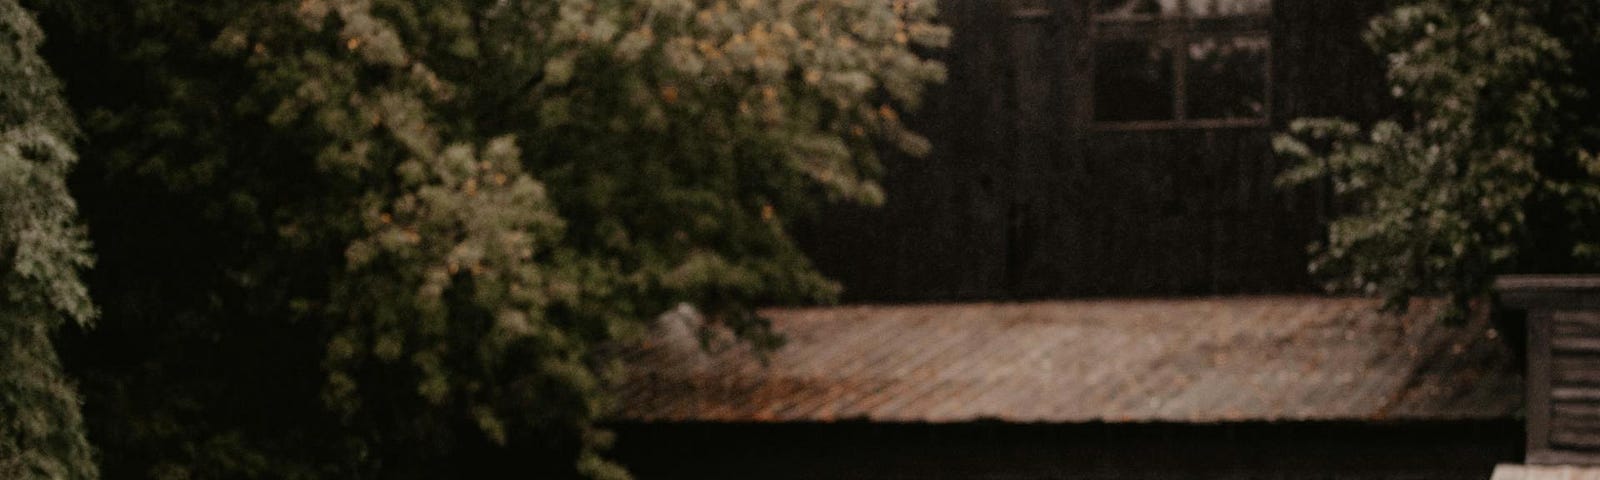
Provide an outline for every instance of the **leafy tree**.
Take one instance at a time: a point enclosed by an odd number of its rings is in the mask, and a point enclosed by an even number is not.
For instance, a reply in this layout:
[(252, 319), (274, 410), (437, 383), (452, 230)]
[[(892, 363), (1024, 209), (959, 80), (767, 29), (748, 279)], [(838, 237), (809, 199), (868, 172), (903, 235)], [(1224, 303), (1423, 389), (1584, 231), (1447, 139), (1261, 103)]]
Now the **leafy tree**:
[(928, 143), (899, 123), (898, 108), (914, 106), (923, 86), (942, 77), (942, 68), (914, 51), (946, 41), (929, 1), (496, 0), (492, 1), (333, 0), (180, 2), (40, 0), (34, 4), (53, 36), (45, 54), (61, 74), (88, 138), (74, 183), (101, 260), (89, 281), (104, 314), (98, 329), (71, 337), (62, 355), (83, 381), (90, 432), (104, 453), (103, 469), (118, 476), (166, 478), (472, 478), (513, 474), (618, 478), (626, 473), (599, 456), (610, 436), (595, 425), (608, 409), (607, 385), (617, 367), (609, 346), (631, 338), (654, 316), (681, 302), (693, 303), (718, 324), (761, 344), (776, 341), (752, 309), (766, 303), (827, 301), (838, 287), (818, 274), (784, 231), (787, 223), (825, 199), (879, 202), (877, 151), (888, 144), (918, 154)]
[(84, 234), (76, 223), (76, 207), (66, 187), (67, 172), (77, 160), (71, 144), (77, 133), (56, 80), (36, 51), (43, 38), (33, 16), (12, 0), (0, 0), (0, 479), (92, 479), (98, 476), (80, 416), (78, 394), (65, 376), (49, 336), (64, 320), (87, 324), (96, 314), (77, 272), (91, 263)]
[(1593, 153), (1600, 144), (1600, 114), (1595, 79), (1600, 77), (1600, 6), (1585, 1), (1413, 0), (1374, 20), (1365, 39), (1389, 60), (1388, 81), (1402, 106), (1400, 116), (1367, 128), (1337, 119), (1302, 119), (1291, 124), (1292, 135), (1280, 136), (1274, 144), (1279, 153), (1303, 161), (1281, 180), (1292, 185), (1330, 180), (1345, 213), (1330, 224), (1327, 244), (1317, 245), (1312, 270), (1332, 278), (1328, 287), (1384, 294), (1395, 307), (1413, 295), (1450, 295), (1461, 314), (1469, 302), (1488, 293), (1493, 275), (1516, 271), (1560, 272), (1595, 268), (1600, 238), (1600, 162)]

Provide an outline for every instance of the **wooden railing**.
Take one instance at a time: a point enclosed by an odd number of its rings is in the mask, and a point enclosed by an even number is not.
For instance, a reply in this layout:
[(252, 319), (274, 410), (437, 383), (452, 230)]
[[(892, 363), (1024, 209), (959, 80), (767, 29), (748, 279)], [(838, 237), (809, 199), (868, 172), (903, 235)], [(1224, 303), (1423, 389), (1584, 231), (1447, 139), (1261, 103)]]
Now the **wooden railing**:
[(1527, 464), (1600, 465), (1600, 276), (1504, 276), (1496, 282), (1501, 304), (1511, 310), (1525, 312), (1528, 334), (1527, 397)]

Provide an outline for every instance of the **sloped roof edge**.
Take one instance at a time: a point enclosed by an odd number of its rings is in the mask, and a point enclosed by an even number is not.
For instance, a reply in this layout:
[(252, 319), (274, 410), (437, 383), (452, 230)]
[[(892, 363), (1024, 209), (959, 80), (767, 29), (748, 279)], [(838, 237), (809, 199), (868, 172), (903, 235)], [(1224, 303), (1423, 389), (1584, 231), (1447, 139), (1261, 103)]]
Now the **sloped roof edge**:
[(1419, 299), (1405, 315), (1378, 312), (1379, 302), (1371, 299), (1309, 296), (1259, 296), (1190, 299), (1100, 300), (769, 309), (763, 312), (789, 340), (764, 363), (743, 346), (710, 351), (702, 350), (686, 315), (666, 315), (647, 340), (627, 352), (628, 375), (620, 388), (618, 420), (648, 422), (824, 422), (848, 420), (932, 423), (995, 421), (1019, 423), (1317, 421), (1390, 421), (1508, 418), (1521, 406), (1520, 367), (1487, 316), (1478, 316), (1464, 326), (1443, 325), (1434, 319), (1443, 302)]

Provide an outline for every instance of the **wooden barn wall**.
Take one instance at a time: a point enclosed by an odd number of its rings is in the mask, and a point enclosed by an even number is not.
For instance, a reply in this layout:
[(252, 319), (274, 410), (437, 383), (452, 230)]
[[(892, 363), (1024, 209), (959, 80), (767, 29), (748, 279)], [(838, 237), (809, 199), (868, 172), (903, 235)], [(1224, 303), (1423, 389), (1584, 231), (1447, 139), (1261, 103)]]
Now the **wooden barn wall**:
[(1034, 425), (997, 424), (876, 424), (853, 422), (830, 424), (635, 424), (614, 426), (619, 440), (613, 453), (639, 480), (794, 479), (1022, 480), (1035, 479), (1120, 480), (1451, 480), (1488, 478), (1496, 464), (1522, 459), (1520, 422), (1497, 420), (1382, 424), (1354, 422), (1310, 423), (1253, 423), (1216, 425), (1132, 424)]
[(1332, 116), (1369, 119), (1385, 108), (1381, 62), (1359, 39), (1369, 17), (1383, 9), (1381, 0), (1277, 0), (1272, 11), (1272, 127), (1143, 131), (1096, 131), (1090, 126), (1088, 8), (1081, 0), (1033, 0), (1048, 7), (1049, 15), (1019, 19), (998, 0), (946, 0), (941, 3), (943, 21), (956, 32), (951, 47), (936, 53), (949, 67), (949, 82), (933, 90), (911, 121), (935, 143), (935, 153), (927, 158), (886, 159), (887, 204), (877, 208), (836, 206), (795, 231), (821, 269), (845, 284), (848, 301), (907, 301), (1065, 297), (1107, 295), (1172, 295), (1295, 292), (1313, 289), (1305, 270), (1307, 244), (1320, 237), (1327, 211), (1324, 195), (1315, 188), (1283, 193), (1272, 182), (1286, 164), (1270, 152), (1270, 135), (1296, 116)]

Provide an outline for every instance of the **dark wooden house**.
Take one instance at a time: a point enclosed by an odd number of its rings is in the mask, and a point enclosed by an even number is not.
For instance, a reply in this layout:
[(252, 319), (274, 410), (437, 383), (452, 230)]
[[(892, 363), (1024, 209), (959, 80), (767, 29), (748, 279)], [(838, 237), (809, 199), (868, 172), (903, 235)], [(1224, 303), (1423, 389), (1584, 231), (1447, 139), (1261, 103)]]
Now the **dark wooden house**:
[(1372, 118), (1386, 110), (1383, 63), (1360, 39), (1369, 18), (1385, 6), (1378, 0), (945, 0), (940, 3), (943, 20), (955, 33), (949, 49), (932, 53), (948, 65), (949, 81), (931, 92), (911, 122), (934, 142), (934, 153), (925, 159), (895, 158), (886, 161), (887, 204), (879, 208), (838, 208), (799, 234), (808, 251), (825, 272), (842, 281), (853, 301), (940, 301), (972, 299), (1303, 292), (1312, 289), (1305, 272), (1307, 244), (1319, 238), (1329, 205), (1322, 191), (1283, 191), (1273, 183), (1286, 164), (1271, 152), (1271, 137), (1294, 118), (1313, 116)]
[(617, 456), (642, 479), (847, 478), (964, 479), (1486, 479), (1497, 463), (1520, 461), (1524, 448), (1521, 365), (1502, 332), (1481, 316), (1464, 328), (1433, 322), (1438, 305), (1424, 300), (1404, 316), (1378, 314), (1374, 301), (1316, 296), (1305, 272), (1307, 245), (1319, 238), (1332, 205), (1318, 187), (1282, 190), (1273, 183), (1287, 165), (1271, 151), (1272, 136), (1296, 117), (1374, 118), (1387, 110), (1382, 63), (1360, 40), (1368, 20), (1387, 6), (1382, 0), (941, 0), (942, 20), (954, 30), (953, 45), (937, 53), (951, 73), (911, 120), (936, 146), (931, 157), (886, 159), (887, 204), (880, 208), (838, 207), (796, 233), (821, 270), (844, 283), (848, 307), (767, 311), (790, 342), (764, 362), (740, 348), (701, 350), (685, 317), (667, 316), (650, 342), (632, 351), (619, 414)]

